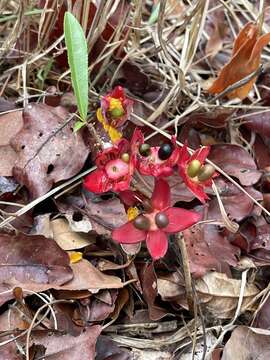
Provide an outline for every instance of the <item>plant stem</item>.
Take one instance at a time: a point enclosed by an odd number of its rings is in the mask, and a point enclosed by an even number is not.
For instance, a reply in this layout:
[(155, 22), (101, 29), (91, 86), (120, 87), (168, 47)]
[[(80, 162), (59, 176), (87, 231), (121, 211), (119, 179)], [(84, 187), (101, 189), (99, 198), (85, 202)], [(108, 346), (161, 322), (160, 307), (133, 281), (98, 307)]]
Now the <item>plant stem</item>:
[(186, 289), (186, 293), (188, 306), (190, 313), (193, 314), (194, 312), (194, 304), (193, 297), (192, 280), (190, 270), (188, 255), (186, 246), (184, 238), (182, 234), (177, 232), (176, 236), (177, 242), (181, 253), (183, 266), (184, 277)]

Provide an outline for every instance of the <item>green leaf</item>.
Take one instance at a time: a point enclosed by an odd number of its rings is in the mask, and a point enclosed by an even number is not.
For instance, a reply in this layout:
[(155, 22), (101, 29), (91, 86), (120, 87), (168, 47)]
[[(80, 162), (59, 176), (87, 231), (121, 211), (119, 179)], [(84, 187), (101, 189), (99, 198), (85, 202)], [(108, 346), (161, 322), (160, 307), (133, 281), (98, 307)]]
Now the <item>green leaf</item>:
[(152, 12), (149, 18), (148, 23), (150, 25), (154, 24), (158, 19), (160, 7), (160, 2), (158, 2), (153, 8)]
[(87, 118), (88, 106), (88, 55), (87, 44), (85, 36), (82, 28), (80, 24), (74, 16), (70, 12), (66, 12), (64, 18), (64, 33), (66, 45), (67, 47), (68, 61), (71, 72), (72, 85), (76, 96), (77, 104), (81, 119), (85, 122)]
[(76, 132), (82, 128), (82, 127), (86, 125), (86, 122), (80, 121), (78, 121), (74, 124), (73, 131)]

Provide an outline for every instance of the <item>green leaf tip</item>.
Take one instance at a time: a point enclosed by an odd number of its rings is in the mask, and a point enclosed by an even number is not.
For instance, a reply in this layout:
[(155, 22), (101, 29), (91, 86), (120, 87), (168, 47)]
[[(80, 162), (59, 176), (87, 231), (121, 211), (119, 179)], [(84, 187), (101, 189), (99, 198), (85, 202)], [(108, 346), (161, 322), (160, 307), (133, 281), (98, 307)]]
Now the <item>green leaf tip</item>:
[(74, 90), (75, 95), (80, 116), (83, 121), (86, 121), (87, 117), (88, 107), (88, 55), (87, 42), (82, 28), (80, 24), (71, 12), (66, 12), (64, 18), (64, 33), (66, 46), (67, 48), (68, 62), (71, 72), (72, 85)]

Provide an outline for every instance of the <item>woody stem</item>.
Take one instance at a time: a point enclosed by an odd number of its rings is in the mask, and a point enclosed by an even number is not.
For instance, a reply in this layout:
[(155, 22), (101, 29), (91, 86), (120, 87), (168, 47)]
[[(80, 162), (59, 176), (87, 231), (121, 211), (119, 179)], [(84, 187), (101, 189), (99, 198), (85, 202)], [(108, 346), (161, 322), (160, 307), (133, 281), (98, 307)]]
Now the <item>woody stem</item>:
[(192, 315), (194, 312), (194, 304), (193, 297), (192, 280), (190, 270), (188, 255), (186, 246), (184, 238), (182, 234), (177, 232), (176, 236), (177, 242), (181, 253), (182, 259), (184, 276), (186, 291), (187, 301), (189, 310)]

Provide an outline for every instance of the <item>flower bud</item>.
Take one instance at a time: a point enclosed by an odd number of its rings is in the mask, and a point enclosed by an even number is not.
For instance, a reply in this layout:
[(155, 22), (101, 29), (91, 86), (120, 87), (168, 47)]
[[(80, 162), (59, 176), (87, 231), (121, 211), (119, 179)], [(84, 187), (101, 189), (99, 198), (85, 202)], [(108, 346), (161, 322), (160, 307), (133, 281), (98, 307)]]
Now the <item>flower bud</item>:
[(198, 175), (199, 171), (200, 171), (201, 167), (202, 166), (200, 161), (196, 159), (195, 159), (191, 161), (187, 168), (187, 173), (190, 178), (192, 178)]
[(129, 163), (130, 157), (128, 153), (123, 153), (121, 156), (122, 161), (126, 162), (124, 163)]
[(145, 230), (145, 231), (149, 230), (150, 226), (150, 222), (148, 218), (143, 215), (140, 215), (136, 217), (133, 222), (134, 227), (140, 230)]
[(208, 164), (207, 164), (202, 167), (201, 168), (198, 174), (198, 180), (201, 182), (203, 182), (211, 178), (215, 172), (215, 169), (212, 165)]
[(159, 159), (163, 160), (167, 160), (171, 155), (173, 151), (173, 146), (171, 144), (165, 143), (167, 144), (163, 144), (158, 151), (158, 155)]
[(162, 212), (161, 212), (157, 214), (156, 214), (155, 218), (155, 222), (159, 229), (160, 228), (164, 228), (169, 224), (169, 220), (166, 214)]
[(139, 150), (140, 155), (144, 156), (145, 157), (149, 156), (151, 151), (151, 148), (149, 144), (145, 143), (144, 143), (140, 145)]

